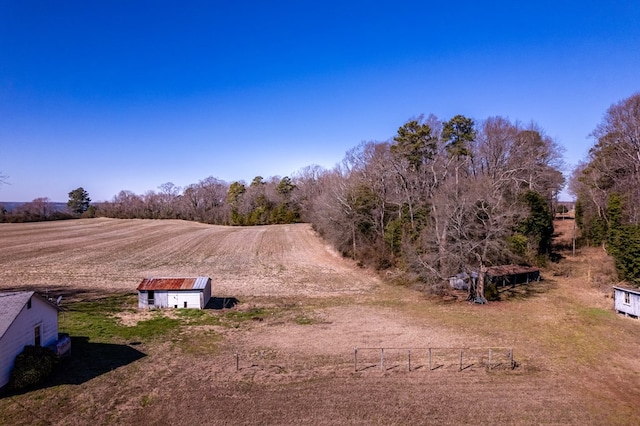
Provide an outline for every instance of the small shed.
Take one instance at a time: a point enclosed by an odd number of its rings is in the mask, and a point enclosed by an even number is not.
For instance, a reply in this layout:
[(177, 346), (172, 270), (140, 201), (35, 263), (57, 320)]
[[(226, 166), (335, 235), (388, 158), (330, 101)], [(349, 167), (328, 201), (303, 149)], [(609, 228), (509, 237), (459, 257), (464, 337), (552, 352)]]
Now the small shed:
[(188, 308), (203, 309), (207, 304), (211, 297), (211, 278), (202, 276), (200, 277), (172, 278), (144, 278), (137, 287), (139, 302), (139, 308)]
[(487, 268), (487, 280), (497, 286), (512, 286), (518, 284), (527, 284), (530, 282), (540, 280), (540, 270), (534, 267), (519, 265), (500, 265)]
[(32, 291), (22, 291), (20, 292), (0, 292), (0, 389), (9, 382), (15, 359), (28, 345), (43, 346), (55, 345), (58, 340), (58, 307)]
[(614, 287), (614, 308), (617, 313), (636, 318), (640, 318), (640, 289), (633, 289), (615, 286)]

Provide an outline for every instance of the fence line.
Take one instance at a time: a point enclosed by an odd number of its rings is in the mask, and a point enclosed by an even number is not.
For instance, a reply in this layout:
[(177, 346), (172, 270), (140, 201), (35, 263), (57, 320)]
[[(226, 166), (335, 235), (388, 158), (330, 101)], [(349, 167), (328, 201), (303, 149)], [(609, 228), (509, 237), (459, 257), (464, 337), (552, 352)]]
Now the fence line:
[[(354, 347), (354, 371), (358, 372), (358, 351), (380, 351), (380, 360), (379, 364), (382, 371), (386, 371), (385, 362), (385, 350), (390, 351), (406, 351), (407, 355), (407, 363), (408, 371), (412, 371), (411, 362), (412, 351), (414, 351), (414, 356), (416, 351), (426, 351), (428, 356), (428, 367), (430, 372), (445, 365), (433, 367), (433, 358), (436, 351), (450, 353), (455, 351), (459, 356), (457, 362), (458, 370), (461, 371), (474, 365), (476, 363), (472, 363), (464, 367), (464, 354), (470, 352), (474, 353), (481, 352), (487, 353), (489, 362), (485, 363), (489, 370), (502, 364), (502, 362), (498, 362), (494, 364), (494, 351), (508, 350), (506, 357), (503, 357), (504, 362), (508, 360), (510, 368), (513, 369), (517, 366), (513, 356), (513, 348), (509, 347), (426, 347), (418, 348), (396, 347)], [(480, 364), (483, 364), (481, 355)]]
[[(359, 356), (359, 352), (366, 351), (379, 351), (380, 354), (379, 361), (380, 370), (384, 371), (399, 366), (400, 362), (399, 360), (396, 365), (388, 368), (384, 365), (389, 359), (389, 354), (394, 352), (406, 353), (406, 363), (408, 372), (422, 368), (421, 364), (416, 366), (415, 360), (420, 359), (418, 355), (426, 352), (428, 369), (432, 371), (446, 366), (442, 360), (443, 364), (438, 364), (436, 359), (436, 364), (434, 367), (434, 360), (437, 354), (441, 360), (444, 356), (449, 362), (449, 365), (457, 365), (458, 371), (462, 371), (475, 365), (476, 361), (465, 366), (465, 353), (469, 361), (469, 356), (480, 355), (480, 360), (477, 365), (484, 365), (490, 370), (503, 364), (508, 363), (509, 368), (513, 369), (518, 365), (514, 358), (514, 352), (512, 347), (497, 347), (494, 346), (490, 347), (371, 347), (354, 347), (353, 364), (354, 362), (354, 371), (359, 371), (358, 364), (363, 361)], [(240, 371), (240, 353), (234, 353), (235, 368), (236, 372)], [(369, 365), (359, 370), (368, 369), (377, 365), (368, 362)], [(487, 362), (483, 362), (485, 353), (487, 356)], [(412, 369), (412, 360), (415, 362)], [(252, 363), (252, 367), (258, 366)]]

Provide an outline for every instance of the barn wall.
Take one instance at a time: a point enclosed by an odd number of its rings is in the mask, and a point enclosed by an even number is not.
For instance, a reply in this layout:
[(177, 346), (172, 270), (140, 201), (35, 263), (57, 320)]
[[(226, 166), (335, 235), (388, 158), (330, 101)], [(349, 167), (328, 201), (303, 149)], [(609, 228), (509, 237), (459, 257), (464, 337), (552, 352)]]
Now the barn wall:
[(41, 346), (46, 346), (57, 341), (58, 335), (58, 310), (37, 296), (32, 296), (32, 309), (28, 309), (25, 305), (5, 334), (0, 339), (0, 388), (4, 386), (8, 383), (14, 364), (15, 357), (22, 352), (26, 345), (34, 345), (35, 341), (34, 329), (36, 325), (41, 325)]
[(150, 308), (164, 308), (168, 307), (168, 291), (156, 290), (154, 292), (154, 303), (150, 305), (148, 302), (148, 298), (149, 294), (148, 291), (138, 291), (138, 306), (143, 309)]
[(170, 306), (168, 301), (169, 299), (169, 292), (167, 291), (162, 291), (156, 290), (154, 293), (154, 307), (161, 308), (166, 308)]
[(202, 297), (202, 290), (184, 291), (170, 291), (168, 294), (168, 306), (172, 308), (184, 308), (186, 303), (186, 308), (192, 308), (201, 309), (204, 307)]
[(148, 293), (145, 291), (138, 291), (138, 304), (139, 308), (144, 308), (144, 309), (148, 308)]
[(187, 301), (187, 308), (203, 309), (208, 302), (211, 296), (211, 285), (210, 280), (204, 290), (184, 290), (168, 291), (154, 290), (154, 305), (148, 305), (148, 291), (138, 291), (138, 304), (139, 308), (184, 308)]
[(635, 316), (640, 318), (640, 295), (629, 293), (630, 303), (628, 304), (625, 303), (625, 291), (618, 289), (614, 289), (614, 307), (617, 312)]

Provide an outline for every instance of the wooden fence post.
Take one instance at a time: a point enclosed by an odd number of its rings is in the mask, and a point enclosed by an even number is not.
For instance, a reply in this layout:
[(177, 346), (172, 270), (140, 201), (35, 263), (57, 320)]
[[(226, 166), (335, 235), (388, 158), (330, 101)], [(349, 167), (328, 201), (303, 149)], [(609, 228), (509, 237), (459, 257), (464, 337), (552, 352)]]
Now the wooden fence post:
[(463, 349), (461, 349), (460, 352), (460, 359), (459, 370), (462, 371), (462, 365), (463, 353)]
[(384, 348), (381, 348), (381, 360), (380, 362), (381, 366), (381, 370), (385, 371), (384, 370)]
[(236, 370), (237, 373), (239, 370), (239, 357), (238, 353), (235, 353)]
[(432, 371), (432, 355), (431, 348), (428, 349), (428, 354), (429, 370)]
[(489, 370), (493, 369), (492, 368), (492, 351), (490, 347), (489, 349)]
[(408, 350), (408, 370), (410, 373), (411, 369), (411, 350)]

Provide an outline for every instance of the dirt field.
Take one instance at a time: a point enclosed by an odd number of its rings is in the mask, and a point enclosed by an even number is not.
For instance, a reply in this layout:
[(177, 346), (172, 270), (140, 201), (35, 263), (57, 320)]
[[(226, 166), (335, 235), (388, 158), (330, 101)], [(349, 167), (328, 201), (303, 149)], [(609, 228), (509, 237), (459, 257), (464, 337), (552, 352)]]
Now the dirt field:
[(43, 288), (86, 288), (104, 291), (134, 291), (140, 280), (147, 276), (182, 276), (207, 275), (215, 278), (217, 295), (248, 296), (304, 296), (322, 297), (369, 292), (377, 283), (374, 277), (344, 261), (328, 247), (321, 243), (307, 225), (287, 225), (264, 227), (221, 227), (181, 221), (123, 220), (94, 219), (88, 220), (25, 224), (0, 224), (0, 242), (10, 250), (3, 250), (1, 264), (4, 272), (0, 278), (0, 286), (20, 286)]
[[(234, 311), (245, 312), (260, 308), (261, 318), (232, 327), (210, 326), (184, 327), (179, 336), (166, 341), (124, 342), (104, 348), (126, 353), (130, 361), (98, 375), (0, 399), (0, 424), (339, 424), (636, 424), (640, 416), (640, 321), (614, 315), (610, 295), (612, 264), (600, 248), (564, 253), (564, 258), (543, 271), (544, 281), (501, 294), (503, 301), (481, 306), (459, 301), (433, 300), (410, 288), (389, 285), (339, 256), (315, 236), (309, 225), (288, 225), (250, 228), (210, 226), (191, 222), (93, 219), (87, 220), (29, 224), (0, 224), (0, 289), (32, 289), (65, 295), (65, 300), (91, 299), (112, 292), (133, 292), (142, 276), (209, 275), (214, 281), (214, 296), (238, 299)], [(435, 370), (428, 369), (428, 348), (461, 348), (478, 348), (466, 352), (461, 372), (458, 351), (434, 351)], [(557, 222), (558, 244), (570, 243), (572, 221)], [(493, 348), (495, 368), (490, 370), (477, 359), (486, 356), (488, 348)], [(505, 348), (513, 348), (517, 368), (506, 368)], [(132, 324), (148, 313), (125, 313), (122, 320)], [(358, 351), (358, 369), (354, 364), (355, 347)], [(377, 348), (385, 348), (384, 363)], [(407, 368), (410, 349), (412, 369)]]

